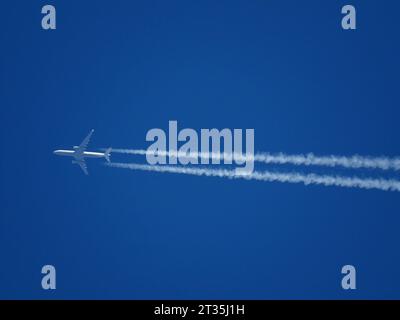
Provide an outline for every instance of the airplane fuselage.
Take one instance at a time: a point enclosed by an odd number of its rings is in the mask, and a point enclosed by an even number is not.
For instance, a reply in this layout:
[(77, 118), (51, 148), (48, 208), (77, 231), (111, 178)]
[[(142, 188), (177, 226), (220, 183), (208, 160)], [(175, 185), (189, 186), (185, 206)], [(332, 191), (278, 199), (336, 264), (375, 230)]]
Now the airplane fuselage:
[[(106, 153), (84, 151), (79, 157), (82, 158), (104, 158)], [(75, 150), (55, 150), (54, 153), (55, 155), (64, 156), (76, 157), (76, 153)]]
[(95, 130), (91, 130), (90, 132), (82, 142), (79, 146), (74, 146), (72, 150), (57, 150), (53, 151), (54, 154), (60, 156), (66, 156), (74, 158), (72, 161), (73, 164), (78, 164), (85, 174), (88, 175), (87, 166), (85, 162), (85, 158), (105, 158), (106, 162), (110, 162), (110, 158), (111, 148), (106, 149), (104, 153), (100, 152), (94, 152), (86, 151), (87, 146), (94, 131)]

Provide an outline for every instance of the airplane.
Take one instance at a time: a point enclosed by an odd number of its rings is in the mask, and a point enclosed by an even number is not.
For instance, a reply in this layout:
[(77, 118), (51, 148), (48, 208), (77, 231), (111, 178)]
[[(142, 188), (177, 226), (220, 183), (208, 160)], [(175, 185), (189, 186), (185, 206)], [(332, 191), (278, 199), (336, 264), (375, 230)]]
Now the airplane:
[(110, 163), (110, 154), (113, 148), (108, 148), (104, 153), (98, 152), (90, 152), (86, 151), (88, 145), (91, 137), (94, 131), (95, 130), (91, 130), (90, 132), (82, 142), (79, 146), (74, 146), (72, 150), (55, 150), (53, 153), (60, 156), (69, 156), (75, 159), (71, 162), (74, 164), (78, 164), (85, 174), (88, 175), (87, 164), (86, 166), (85, 158), (105, 158)]

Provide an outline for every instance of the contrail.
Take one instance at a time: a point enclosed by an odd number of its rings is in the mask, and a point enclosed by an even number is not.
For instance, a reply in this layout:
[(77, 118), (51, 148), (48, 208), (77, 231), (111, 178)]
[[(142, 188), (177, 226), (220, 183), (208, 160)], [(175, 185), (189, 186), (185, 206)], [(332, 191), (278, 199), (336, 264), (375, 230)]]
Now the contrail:
[(307, 166), (321, 166), (334, 167), (339, 166), (354, 169), (366, 168), (370, 169), (393, 170), (400, 170), (400, 158), (374, 157), (354, 155), (349, 157), (332, 155), (326, 156), (317, 156), (312, 153), (304, 154), (292, 155), (281, 153), (274, 154), (270, 153), (258, 153), (253, 156), (251, 155), (220, 153), (201, 153), (193, 152), (189, 154), (180, 152), (160, 151), (151, 151), (135, 149), (113, 149), (113, 153), (119, 153), (139, 155), (148, 155), (171, 156), (187, 158), (203, 158), (221, 160), (232, 158), (243, 161), (247, 159), (268, 164), (289, 164), (298, 166), (302, 165)]
[(175, 166), (163, 165), (151, 165), (131, 163), (106, 163), (105, 165), (116, 168), (121, 168), (135, 170), (182, 174), (200, 176), (209, 176), (233, 179), (239, 179), (254, 180), (272, 182), (301, 183), (308, 185), (312, 184), (317, 185), (367, 189), (377, 189), (385, 191), (400, 191), (400, 181), (394, 180), (379, 179), (351, 177), (335, 176), (310, 174), (294, 173), (281, 173), (268, 171), (258, 172), (256, 171), (247, 175), (243, 175), (237, 174), (234, 170), (199, 168)]

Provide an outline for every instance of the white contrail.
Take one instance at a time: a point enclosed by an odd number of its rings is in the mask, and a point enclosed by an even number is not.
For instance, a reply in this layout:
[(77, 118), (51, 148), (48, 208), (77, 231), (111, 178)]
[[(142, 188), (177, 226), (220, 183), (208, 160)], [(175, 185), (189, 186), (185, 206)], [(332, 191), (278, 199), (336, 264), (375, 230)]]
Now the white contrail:
[(247, 159), (268, 164), (285, 164), (311, 166), (323, 166), (334, 167), (338, 166), (355, 169), (363, 168), (387, 170), (400, 170), (400, 158), (374, 157), (354, 155), (349, 157), (332, 155), (326, 156), (317, 156), (311, 153), (305, 154), (292, 155), (281, 153), (274, 154), (268, 153), (258, 153), (253, 156), (249, 155), (221, 153), (201, 153), (193, 152), (189, 154), (179, 152), (138, 150), (134, 149), (113, 149), (113, 153), (119, 153), (139, 155), (147, 155), (172, 156), (186, 158), (202, 158), (222, 160), (229, 158), (237, 159), (243, 162)]
[(235, 170), (199, 168), (164, 165), (166, 166), (129, 163), (106, 163), (105, 165), (116, 168), (122, 168), (135, 170), (161, 172), (164, 173), (172, 173), (202, 176), (211, 176), (224, 178), (237, 179), (257, 180), (261, 181), (274, 182), (301, 183), (308, 185), (313, 184), (327, 186), (336, 186), (352, 188), (371, 189), (377, 189), (387, 191), (400, 191), (400, 181), (396, 180), (377, 179), (352, 177), (335, 176), (295, 173), (280, 173), (268, 171), (258, 172), (257, 171), (247, 175), (243, 175), (237, 174)]

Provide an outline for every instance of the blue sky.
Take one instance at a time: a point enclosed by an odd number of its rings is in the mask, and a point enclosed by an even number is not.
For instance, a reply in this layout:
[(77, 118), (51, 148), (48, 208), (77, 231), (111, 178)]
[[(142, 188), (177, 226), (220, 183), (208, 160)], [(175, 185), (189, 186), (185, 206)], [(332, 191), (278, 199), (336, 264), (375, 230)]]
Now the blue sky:
[[(1, 177), (0, 250), (0, 298), (201, 299), (308, 299), (399, 298), (400, 277), (399, 228), (399, 193), (258, 182), (128, 171), (104, 167), (99, 160), (88, 161), (90, 176), (86, 176), (67, 159), (54, 157), (52, 150), (77, 145), (92, 128), (96, 130), (90, 146), (94, 150), (105, 147), (146, 148), (145, 134), (152, 128), (167, 129), (169, 120), (177, 120), (180, 128), (255, 128), (255, 150), (271, 152), (391, 156), (399, 155), (399, 24), (397, 13), (400, 7), (397, 1), (351, 1), (357, 8), (357, 31), (343, 31), (340, 26), (342, 1), (101, 1), (50, 1), (57, 7), (57, 31), (41, 30), (41, 8), (46, 2), (36, 1), (2, 3), (0, 70), (0, 136), (3, 153), (0, 162)], [(357, 267), (357, 290), (350, 292), (341, 289), (341, 266), (351, 264)], [(41, 266), (51, 264), (57, 268), (57, 291), (41, 290)], [(145, 159), (114, 154), (113, 160), (125, 162)], [(365, 170), (361, 176), (376, 174)]]

